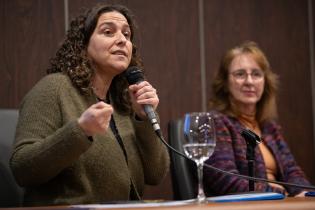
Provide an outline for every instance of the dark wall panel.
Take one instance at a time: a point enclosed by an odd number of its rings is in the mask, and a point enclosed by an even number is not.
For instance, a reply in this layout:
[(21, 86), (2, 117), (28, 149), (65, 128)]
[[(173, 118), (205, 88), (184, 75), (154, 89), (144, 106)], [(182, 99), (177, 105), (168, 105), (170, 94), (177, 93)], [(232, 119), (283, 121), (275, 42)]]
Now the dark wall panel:
[[(308, 15), (308, 11), (307, 0), (300, 1), (288, 0), (267, 0), (263, 1), (241, 0), (237, 1), (222, 0), (218, 1), (205, 1), (205, 32), (206, 42), (207, 76), (212, 79), (214, 71), (219, 67), (219, 60), (224, 51), (246, 40), (252, 40), (258, 43), (265, 52), (270, 62), (273, 69), (280, 77), (280, 87), (278, 105), (279, 114), (285, 136), (297, 161), (302, 167), (312, 181), (315, 182), (314, 154), (313, 135), (311, 81), (309, 46)], [(211, 83), (207, 83), (208, 90), (211, 90)]]
[(63, 1), (52, 1), (30, 0), (26, 1), (20, 0), (3, 0), (0, 4), (1, 18), (0, 23), (3, 29), (0, 34), (0, 60), (1, 66), (0, 68), (2, 77), (0, 79), (1, 88), (0, 89), (0, 107), (5, 108), (17, 108), (21, 100), (28, 91), (44, 74), (49, 62), (49, 58), (54, 54), (58, 43), (64, 34), (64, 14)]
[[(176, 0), (170, 1), (166, 0), (156, 1), (131, 1), (97, 1), (97, 2), (120, 3), (131, 9), (135, 15), (138, 25), (138, 38), (136, 42), (142, 56), (144, 62), (146, 75), (151, 84), (156, 87), (160, 100), (160, 104), (158, 109), (161, 121), (161, 125), (165, 138), (167, 137), (167, 123), (171, 120), (182, 116), (185, 112), (201, 110), (201, 91), (200, 80), (199, 47), (198, 20), (198, 1), (182, 0)], [(169, 175), (162, 184), (156, 187), (151, 187), (146, 191), (145, 198), (154, 199), (162, 198), (167, 199), (172, 199), (172, 193), (170, 179)], [(69, 3), (70, 16), (77, 15), (80, 8), (94, 5), (96, 1), (83, 0), (79, 1), (74, 0), (70, 0)]]

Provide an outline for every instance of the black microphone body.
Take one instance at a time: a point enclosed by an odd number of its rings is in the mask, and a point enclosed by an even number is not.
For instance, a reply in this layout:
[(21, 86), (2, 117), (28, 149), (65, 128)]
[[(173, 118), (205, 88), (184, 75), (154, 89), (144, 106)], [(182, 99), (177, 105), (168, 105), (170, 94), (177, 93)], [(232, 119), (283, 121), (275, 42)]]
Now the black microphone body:
[[(135, 84), (137, 84), (145, 80), (142, 72), (138, 67), (134, 66), (131, 66), (133, 67), (129, 67), (125, 72), (125, 75), (127, 80), (130, 85)], [(160, 127), (158, 123), (157, 118), (152, 106), (147, 104), (146, 103), (143, 107), (146, 114), (153, 127), (154, 131), (160, 133)]]

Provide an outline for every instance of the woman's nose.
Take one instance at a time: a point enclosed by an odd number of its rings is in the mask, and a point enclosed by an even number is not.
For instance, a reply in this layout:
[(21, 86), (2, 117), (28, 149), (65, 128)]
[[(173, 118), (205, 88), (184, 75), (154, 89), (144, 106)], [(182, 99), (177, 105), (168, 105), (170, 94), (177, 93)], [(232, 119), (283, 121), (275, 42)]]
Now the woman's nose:
[(245, 82), (252, 83), (253, 81), (252, 74), (246, 74), (245, 81)]
[(118, 34), (117, 32), (116, 39), (117, 43), (120, 44), (122, 43), (126, 43), (127, 39), (123, 33), (119, 32)]

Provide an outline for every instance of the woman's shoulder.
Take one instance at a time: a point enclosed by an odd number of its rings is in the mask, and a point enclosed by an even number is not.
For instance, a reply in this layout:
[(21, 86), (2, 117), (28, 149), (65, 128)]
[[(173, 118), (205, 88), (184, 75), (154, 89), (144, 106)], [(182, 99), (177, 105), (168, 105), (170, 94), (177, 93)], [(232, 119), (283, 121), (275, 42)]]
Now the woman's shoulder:
[(212, 109), (214, 110), (211, 110), (209, 111), (213, 117), (222, 117), (224, 114), (222, 112)]
[(238, 124), (237, 122), (238, 120), (234, 117), (231, 116), (227, 114), (216, 110), (212, 110), (211, 112), (210, 110), (211, 115), (212, 115), (215, 122), (218, 126), (222, 126), (226, 127), (233, 128)]
[(55, 90), (60, 88), (61, 87), (72, 86), (70, 79), (66, 74), (62, 73), (53, 73), (45, 76), (41, 79), (38, 82), (33, 88), (35, 90), (45, 91), (51, 90)]
[(53, 84), (58, 85), (67, 84), (71, 84), (70, 78), (68, 77), (69, 76), (63, 73), (59, 72), (57, 73), (52, 73), (45, 76), (37, 83), (42, 84)]
[(221, 120), (225, 120), (226, 122), (226, 120), (230, 121), (232, 118), (232, 117), (224, 113), (217, 110), (211, 110), (210, 112), (214, 119)]
[(57, 93), (61, 91), (59, 90), (63, 90), (67, 89), (72, 86), (71, 82), (68, 76), (62, 73), (52, 73), (54, 74), (49, 74), (40, 79), (34, 86), (26, 95), (24, 98), (24, 100), (28, 98), (36, 99), (37, 98), (40, 100), (44, 98), (52, 97), (59, 94)]
[(270, 120), (263, 122), (262, 126), (264, 131), (264, 132), (271, 133), (275, 132), (276, 131), (281, 131), (282, 129), (281, 125), (280, 124), (277, 120), (273, 119), (271, 120)]

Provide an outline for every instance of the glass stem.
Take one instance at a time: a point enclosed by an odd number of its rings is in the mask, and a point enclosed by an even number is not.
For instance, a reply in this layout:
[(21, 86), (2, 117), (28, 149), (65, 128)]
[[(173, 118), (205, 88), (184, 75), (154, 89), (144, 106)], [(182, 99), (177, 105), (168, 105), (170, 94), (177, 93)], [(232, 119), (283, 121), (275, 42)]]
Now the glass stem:
[(202, 203), (206, 201), (206, 197), (204, 192), (203, 183), (203, 170), (204, 162), (202, 161), (197, 161), (198, 175), (198, 194), (197, 199), (199, 203)]

